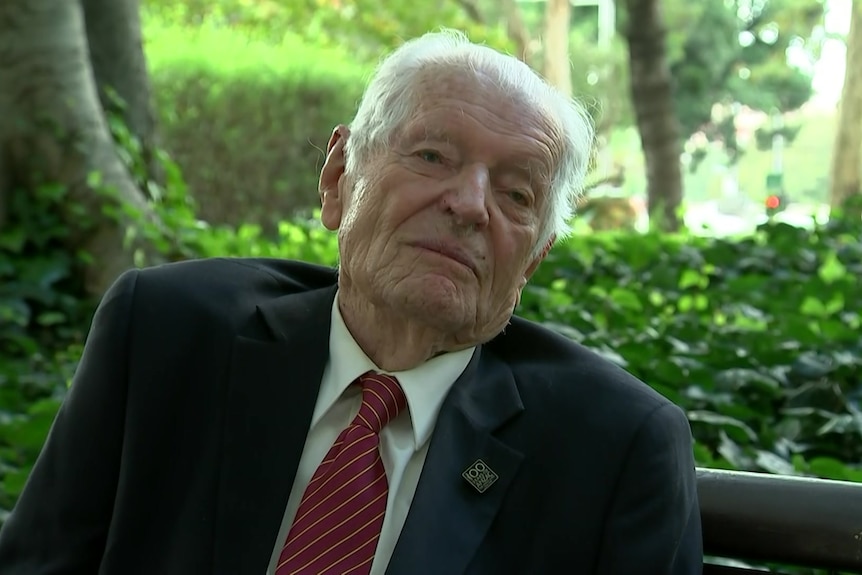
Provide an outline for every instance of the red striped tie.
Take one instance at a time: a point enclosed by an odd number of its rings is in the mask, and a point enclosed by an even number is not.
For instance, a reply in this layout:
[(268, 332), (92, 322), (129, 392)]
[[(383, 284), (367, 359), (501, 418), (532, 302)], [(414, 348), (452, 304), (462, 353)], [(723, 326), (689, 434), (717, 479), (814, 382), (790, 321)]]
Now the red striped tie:
[(280, 555), (276, 575), (367, 575), (370, 571), (381, 530), (387, 502), (388, 484), (379, 451), (379, 431), (406, 406), (406, 397), (396, 379), (390, 376), (368, 372), (357, 380), (363, 389), (360, 409), (353, 421), (338, 437), (309, 482)]

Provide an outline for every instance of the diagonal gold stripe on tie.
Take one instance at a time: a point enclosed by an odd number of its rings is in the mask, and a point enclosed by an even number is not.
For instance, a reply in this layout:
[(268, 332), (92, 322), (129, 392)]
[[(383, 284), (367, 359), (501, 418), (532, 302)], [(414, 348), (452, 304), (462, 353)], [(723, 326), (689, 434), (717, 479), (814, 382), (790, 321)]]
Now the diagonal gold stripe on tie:
[[(296, 551), (289, 557), (282, 562), (279, 567), (294, 558), (300, 555), (304, 551), (343, 525), (348, 521), (358, 515), (367, 508), (372, 505), (382, 497), (386, 495), (386, 493), (381, 493), (375, 497), (375, 499), (367, 503), (353, 513), (348, 517), (344, 518), (341, 522), (322, 533), (315, 539), (299, 550)], [(339, 544), (347, 538), (339, 540)], [(382, 515), (382, 511), (378, 517)]]
[[(338, 454), (342, 451), (340, 448), (344, 443), (344, 439), (340, 439), (335, 442), (319, 465), (319, 468), (323, 468), (329, 465), (336, 460)], [(313, 483), (322, 479), (327, 476), (324, 474), (319, 475), (315, 474), (310, 481), (309, 484)], [(356, 441), (361, 441), (365, 437), (361, 437), (343, 449), (347, 449), (356, 443)]]
[[(362, 412), (361, 411), (357, 414), (357, 418), (361, 420), (365, 424), (365, 428), (372, 432), (375, 429)], [(379, 416), (377, 416), (378, 420), (379, 422)], [(373, 409), (370, 410), (373, 412)], [(375, 415), (377, 415), (375, 411)]]
[(373, 405), (369, 404), (369, 406), (376, 416), (378, 420), (379, 428), (382, 429), (386, 422), (390, 422), (393, 418), (386, 403), (380, 395), (373, 389), (369, 388), (368, 392), (373, 395), (379, 400), (383, 407), (386, 412), (386, 418), (385, 422)]
[[(342, 440), (337, 440), (330, 449), (330, 451), (334, 451), (338, 449), (345, 442)], [(321, 460), (321, 465), (327, 464), (334, 460), (335, 458), (334, 456), (330, 458), (322, 461)]]
[(395, 416), (389, 409), (389, 402), (382, 397), (375, 389), (369, 387), (368, 392), (375, 396), (380, 402), (383, 406), (386, 412), (386, 421), (389, 422), (393, 420)]
[[(325, 551), (321, 553), (316, 557), (301, 567), (300, 570), (307, 567), (346, 541), (353, 534), (334, 543)], [(381, 511), (378, 515), (372, 518), (366, 523), (356, 530), (360, 531), (374, 522), (382, 518), (385, 511)], [(379, 538), (379, 533), (374, 536)], [(357, 549), (362, 547), (358, 546)]]
[[(294, 524), (298, 528), (306, 517), (324, 503), (339, 493), (354, 482), (357, 479), (377, 466), (375, 461), (341, 485), (334, 491), (328, 494), (320, 501), (304, 512), (302, 516), (295, 519)], [(354, 493), (347, 501), (349, 501), (365, 491), (371, 484), (365, 486), (360, 490)], [(305, 529), (301, 532), (296, 534), (295, 537), (301, 536)], [(328, 514), (323, 517), (319, 518), (318, 522), (327, 516)], [(385, 478), (385, 472), (379, 476)], [(379, 481), (376, 478), (374, 482)]]
[(335, 508), (328, 512), (306, 527), (300, 532), (295, 535), (295, 538), (298, 539), (304, 535), (308, 530), (314, 527), (355, 499), (369, 490), (374, 488), (381, 479), (385, 479), (385, 472), (372, 482), (346, 500), (341, 503)]
[[(304, 501), (311, 498), (331, 480), (340, 471), (347, 467), (356, 461), (368, 455), (378, 449), (378, 445), (374, 445), (367, 450), (361, 453), (351, 460), (343, 464), (339, 464), (335, 471), (329, 474), (329, 469), (327, 469), (327, 473), (316, 479), (325, 478), (325, 481), (320, 485), (316, 487), (314, 491), (306, 493), (303, 498)], [(367, 437), (363, 437), (358, 440), (342, 451), (342, 453), (346, 451), (351, 447), (360, 441), (369, 439)], [(334, 461), (330, 466), (334, 465)], [(310, 481), (309, 486), (312, 485)]]
[[(406, 398), (397, 381), (390, 376), (370, 372), (360, 377), (358, 382), (363, 388), (361, 405), (351, 424), (343, 430), (321, 462), (305, 489), (293, 523), (280, 553), (276, 575), (369, 575), (384, 522), (389, 490), (385, 469), (380, 455), (378, 432), (406, 406)], [(370, 425), (376, 419), (378, 426)]]
[[(355, 554), (368, 544), (379, 539), (380, 533), (375, 533), (363, 543), (357, 546), (350, 552), (340, 557), (320, 572), (327, 572), (339, 563), (349, 559), (351, 555)], [(331, 548), (322, 554), (321, 557), (342, 543), (342, 541)], [(372, 523), (374, 520), (360, 528), (360, 531)], [(383, 514), (381, 513), (375, 520), (381, 519)], [(373, 559), (373, 556), (369, 559), (369, 560)]]
[[(353, 572), (371, 563), (374, 558), (373, 555), (365, 560), (358, 564), (343, 572), (341, 575), (348, 575)], [(379, 535), (376, 535), (375, 538), (379, 539)], [(369, 542), (375, 541), (373, 539)]]

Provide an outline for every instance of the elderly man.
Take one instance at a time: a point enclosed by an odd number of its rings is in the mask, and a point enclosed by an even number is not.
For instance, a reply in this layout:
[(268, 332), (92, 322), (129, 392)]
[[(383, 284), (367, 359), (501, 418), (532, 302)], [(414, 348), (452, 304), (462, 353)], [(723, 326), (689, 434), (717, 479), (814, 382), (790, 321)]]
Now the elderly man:
[(340, 267), (337, 271), (299, 262), (246, 259), (204, 260), (126, 272), (106, 294), (97, 312), (79, 370), (28, 484), (0, 536), (0, 570), (4, 575), (75, 574), (370, 574), (409, 575), (508, 574), (687, 575), (701, 572), (702, 550), (690, 431), (684, 413), (646, 385), (580, 345), (512, 315), (526, 283), (553, 243), (565, 233), (573, 198), (584, 177), (592, 135), (586, 113), (519, 62), (448, 31), (409, 41), (380, 65), (349, 128), (339, 125), (331, 135), (319, 185), (323, 225), (339, 233)]

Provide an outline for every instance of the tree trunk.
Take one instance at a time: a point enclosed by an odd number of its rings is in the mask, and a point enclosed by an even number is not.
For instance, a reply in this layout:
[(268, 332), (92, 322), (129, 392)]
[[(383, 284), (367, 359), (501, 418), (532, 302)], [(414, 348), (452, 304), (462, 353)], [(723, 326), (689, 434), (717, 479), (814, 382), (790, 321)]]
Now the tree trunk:
[(101, 109), (90, 64), (81, 4), (76, 0), (3, 0), (0, 4), (0, 150), (5, 168), (0, 180), (5, 186), (0, 196), (16, 193), (29, 193), (45, 182), (66, 186), (68, 204), (79, 204), (90, 223), (86, 227), (80, 223), (81, 216), (70, 208), (63, 214), (66, 222), (74, 232), (69, 251), (84, 250), (92, 256), (94, 262), (83, 270), (85, 286), (89, 294), (98, 295), (123, 271), (133, 265), (133, 247), (124, 248), (125, 225), (103, 214), (104, 197), (91, 187), (93, 173), (100, 174), (100, 185), (112, 190), (124, 205), (148, 214), (147, 203), (118, 156)]
[(570, 0), (548, 0), (545, 15), (544, 60), (544, 75), (549, 82), (567, 96), (571, 96), (572, 92), (571, 69), (569, 55), (569, 39), (571, 9)]
[[(149, 79), (143, 48), (138, 0), (82, 0), (82, 4), (91, 64), (103, 109), (117, 113), (131, 132), (141, 143), (148, 174), (154, 177), (160, 172), (155, 157), (156, 143), (156, 121), (151, 99)], [(111, 92), (118, 96), (123, 104), (119, 108)]]
[(516, 56), (524, 62), (530, 64), (533, 56), (530, 44), (530, 34), (523, 20), (520, 8), (517, 3), (517, 0), (501, 0), (502, 7), (506, 22), (507, 34), (511, 41), (515, 44)]
[(847, 39), (846, 69), (837, 118), (836, 134), (834, 140), (830, 178), (830, 207), (839, 209), (847, 198), (860, 193), (862, 170), (862, 0), (853, 0), (849, 32)]
[(673, 101), (672, 80), (666, 56), (666, 30), (663, 23), (660, 0), (626, 0), (629, 22), (626, 34), (629, 49), (630, 85), (633, 106), (644, 153), (647, 175), (647, 193), (648, 207), (651, 223), (663, 231), (677, 231), (680, 224), (678, 213), (682, 198), (682, 188), (680, 128)]

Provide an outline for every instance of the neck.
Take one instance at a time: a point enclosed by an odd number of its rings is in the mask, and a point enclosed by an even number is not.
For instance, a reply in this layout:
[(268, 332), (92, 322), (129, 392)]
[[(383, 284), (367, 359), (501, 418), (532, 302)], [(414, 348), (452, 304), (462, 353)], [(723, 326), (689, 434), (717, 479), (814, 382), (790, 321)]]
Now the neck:
[(390, 308), (377, 306), (363, 298), (354, 296), (351, 290), (339, 290), (338, 300), (339, 310), (346, 326), (354, 339), (367, 356), (381, 369), (392, 372), (409, 370), (442, 353), (463, 349), (470, 346), (456, 344), (438, 331), (403, 316)]

